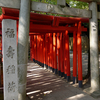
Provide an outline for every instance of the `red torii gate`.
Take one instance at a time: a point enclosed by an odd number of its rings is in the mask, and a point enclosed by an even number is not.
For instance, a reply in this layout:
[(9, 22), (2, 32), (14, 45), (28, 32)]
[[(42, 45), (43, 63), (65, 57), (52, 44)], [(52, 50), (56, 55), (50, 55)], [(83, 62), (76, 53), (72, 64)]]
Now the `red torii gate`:
[[(82, 87), (82, 57), (81, 40), (81, 32), (83, 31), (87, 31), (87, 29), (82, 26), (81, 25), (82, 22), (87, 23), (88, 23), (89, 19), (83, 18), (69, 18), (52, 16), (37, 14), (31, 13), (30, 16), (30, 34), (29, 32), (30, 37), (30, 41), (31, 49), (30, 48), (31, 56), (31, 60), (33, 60), (42, 66), (46, 68), (52, 69), (55, 73), (56, 75), (58, 70), (59, 74), (59, 75), (64, 76), (69, 82), (70, 76), (70, 65), (69, 48), (69, 38), (68, 33), (72, 32), (73, 34), (73, 72), (73, 83), (75, 83), (75, 79), (77, 75), (77, 50), (78, 52), (78, 73), (79, 87)], [(1, 23), (2, 19), (12, 19), (17, 20), (17, 26), (18, 28), (19, 11), (14, 9), (2, 8), (3, 13), (0, 17), (0, 23)], [(2, 31), (2, 27), (1, 24), (0, 25), (0, 31)], [(58, 62), (58, 68), (57, 65), (57, 60)], [(77, 33), (77, 37), (76, 35)]]

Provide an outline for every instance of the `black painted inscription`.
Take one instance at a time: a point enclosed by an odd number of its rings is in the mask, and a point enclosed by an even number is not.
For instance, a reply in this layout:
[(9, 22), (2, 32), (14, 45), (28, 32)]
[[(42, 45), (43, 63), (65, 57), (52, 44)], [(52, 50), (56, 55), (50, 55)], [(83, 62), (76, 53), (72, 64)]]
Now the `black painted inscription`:
[(7, 29), (6, 33), (5, 31), (7, 38), (14, 38), (15, 34), (14, 33), (14, 29), (7, 28)]
[(12, 80), (11, 84), (9, 81), (8, 86), (8, 92), (15, 92), (15, 88), (16, 86), (14, 82)]
[(15, 74), (15, 66), (13, 65), (11, 66), (10, 64), (7, 68), (6, 72), (8, 73), (6, 74)]
[(14, 52), (15, 51), (10, 45), (7, 51), (7, 55), (6, 53), (7, 57), (9, 57), (13, 58)]
[(93, 23), (93, 27), (92, 25), (93, 31), (97, 31), (96, 26), (97, 28), (97, 24), (95, 23)]

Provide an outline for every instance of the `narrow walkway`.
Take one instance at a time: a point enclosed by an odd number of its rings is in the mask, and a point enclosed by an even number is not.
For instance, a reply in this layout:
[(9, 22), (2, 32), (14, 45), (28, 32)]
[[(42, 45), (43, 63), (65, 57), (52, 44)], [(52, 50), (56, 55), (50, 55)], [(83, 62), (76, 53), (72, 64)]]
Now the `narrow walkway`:
[(27, 82), (27, 86), (26, 91), (27, 89), (27, 94), (31, 100), (98, 100), (96, 99), (95, 99), (83, 92), (82, 89), (76, 88), (71, 85), (65, 81), (65, 80), (58, 76), (53, 74), (54, 73), (49, 72), (45, 70), (37, 64), (36, 64), (32, 62), (31, 62), (29, 63), (28, 64)]

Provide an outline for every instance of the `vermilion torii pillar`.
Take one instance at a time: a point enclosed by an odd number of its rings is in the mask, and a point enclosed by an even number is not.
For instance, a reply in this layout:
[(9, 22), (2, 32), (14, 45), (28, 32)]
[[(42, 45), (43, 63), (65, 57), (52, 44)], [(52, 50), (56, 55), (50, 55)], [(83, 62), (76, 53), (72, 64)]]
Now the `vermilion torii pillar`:
[(69, 38), (68, 31), (65, 32), (66, 42), (66, 52), (67, 64), (67, 81), (70, 81), (70, 59), (69, 46)]
[(34, 34), (32, 37), (32, 61), (34, 61)]
[(77, 35), (75, 31), (73, 33), (73, 83), (74, 85), (77, 81), (77, 78), (76, 80), (77, 76)]
[(57, 48), (58, 60), (58, 75), (60, 76), (61, 75), (61, 71), (60, 62), (60, 33), (57, 33)]
[(34, 35), (34, 62), (36, 62), (36, 35)]
[(32, 62), (32, 36), (30, 36), (30, 58)]
[(58, 33), (53, 33), (53, 50), (54, 62), (54, 73), (57, 74), (57, 54), (56, 56), (57, 52), (57, 39), (56, 34)]
[(60, 33), (60, 56), (61, 62), (60, 60), (60, 65), (61, 71), (60, 69), (61, 73), (61, 77), (65, 76), (64, 75), (64, 71), (63, 58), (63, 33)]
[(53, 36), (52, 35), (54, 34), (50, 33), (50, 71), (52, 71), (53, 61), (52, 57), (53, 53)]
[(82, 47), (80, 46), (82, 46), (81, 33), (81, 22), (79, 22), (78, 25), (77, 40), (77, 44), (78, 58), (78, 77), (79, 87), (82, 87)]

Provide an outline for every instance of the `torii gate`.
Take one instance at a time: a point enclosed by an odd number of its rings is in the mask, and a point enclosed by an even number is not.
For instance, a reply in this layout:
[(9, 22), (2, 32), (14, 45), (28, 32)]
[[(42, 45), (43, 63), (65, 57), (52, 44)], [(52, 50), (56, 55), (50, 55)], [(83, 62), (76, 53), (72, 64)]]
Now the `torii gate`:
[[(53, 13), (67, 15), (81, 17), (89, 18), (90, 20), (90, 54), (91, 78), (91, 87), (93, 91), (96, 91), (100, 89), (99, 86), (99, 67), (98, 50), (98, 24), (97, 19), (100, 19), (100, 13), (98, 12), (97, 11), (97, 3), (100, 4), (100, 0), (78, 0), (80, 1), (89, 2), (90, 10), (86, 10), (73, 8), (64, 7), (65, 5), (65, 1), (67, 0), (57, 0), (57, 4), (59, 5), (54, 5), (42, 3), (34, 2), (30, 0), (1, 0), (0, 2), (0, 6), (2, 7), (6, 7), (11, 8), (20, 9), (19, 26), (18, 43), (18, 66), (20, 73), (18, 76), (18, 83), (19, 87), (18, 92), (18, 98), (20, 100), (25, 100), (26, 90), (26, 76), (27, 62), (28, 44), (29, 26), (30, 12), (31, 10), (44, 12), (49, 13)], [(22, 72), (22, 71), (24, 72), (24, 77)], [(17, 99), (13, 99), (13, 100), (17, 100)], [(61, 7), (62, 5), (63, 7), (63, 8)], [(23, 23), (25, 24), (22, 24)]]

